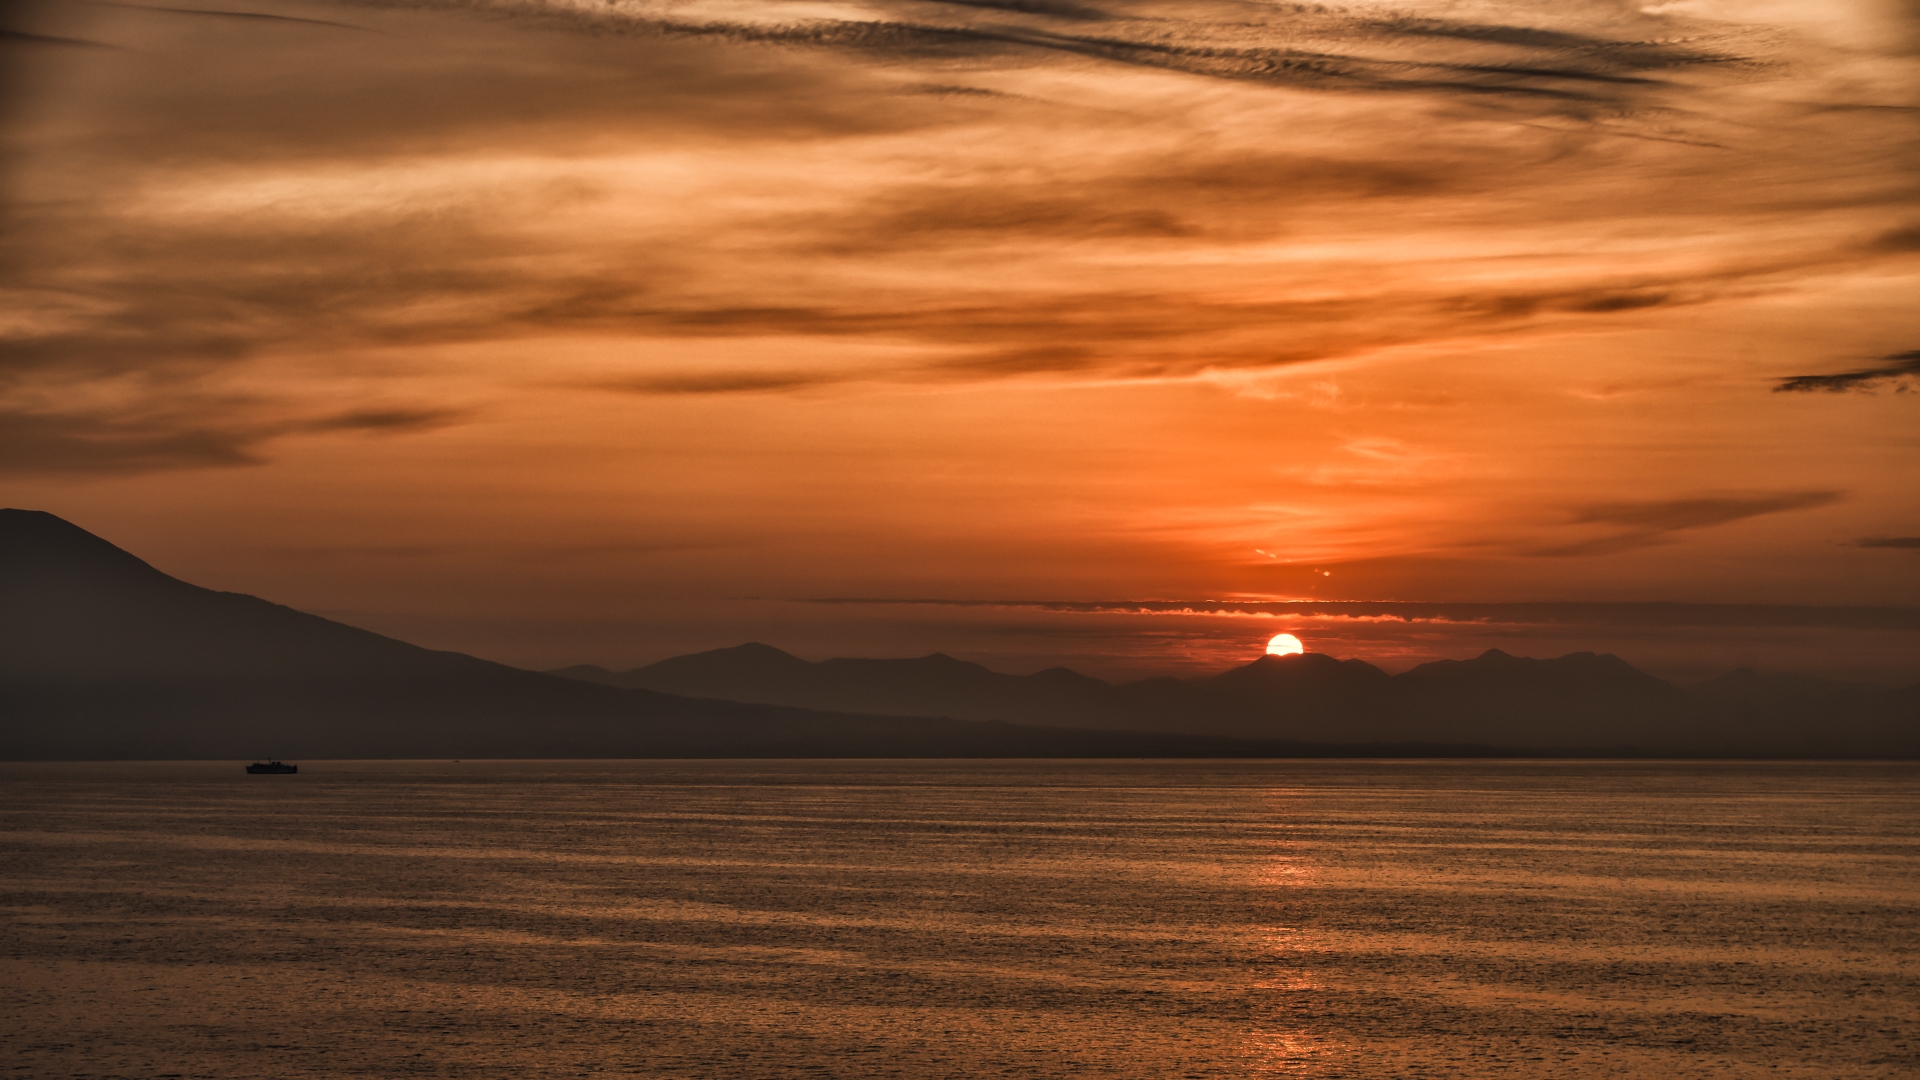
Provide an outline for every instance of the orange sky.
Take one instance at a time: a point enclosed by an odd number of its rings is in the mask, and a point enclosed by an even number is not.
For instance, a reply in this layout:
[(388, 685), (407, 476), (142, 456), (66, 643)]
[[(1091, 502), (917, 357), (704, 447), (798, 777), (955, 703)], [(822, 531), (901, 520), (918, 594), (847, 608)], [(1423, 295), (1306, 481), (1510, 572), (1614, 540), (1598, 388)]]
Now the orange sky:
[[(1287, 628), (1318, 649), (1398, 667), (1495, 645), (1522, 654), (1607, 649), (1660, 674), (1702, 678), (1740, 663), (1893, 682), (1920, 679), (1920, 614), (1836, 614), (1835, 607), (1920, 605), (1920, 145), (1920, 11), (1900, 2), (1280, 4), (1158, 0), (238, 3), (188, 10), (77, 1), (16, 9), (7, 49), (8, 330), (0, 408), (0, 502), (56, 512), (201, 585), (248, 592), (419, 642), (531, 666), (634, 663), (757, 638), (812, 658), (947, 651), (1015, 671), (1062, 663), (1108, 676), (1222, 666)], [(1345, 615), (1217, 610), (1218, 601), (1264, 599), (1800, 605), (1661, 619), (1628, 608)], [(1001, 605), (812, 603), (821, 598), (1020, 601)], [(1187, 615), (1110, 602), (1189, 601)], [(1028, 601), (1110, 601), (1084, 611)]]

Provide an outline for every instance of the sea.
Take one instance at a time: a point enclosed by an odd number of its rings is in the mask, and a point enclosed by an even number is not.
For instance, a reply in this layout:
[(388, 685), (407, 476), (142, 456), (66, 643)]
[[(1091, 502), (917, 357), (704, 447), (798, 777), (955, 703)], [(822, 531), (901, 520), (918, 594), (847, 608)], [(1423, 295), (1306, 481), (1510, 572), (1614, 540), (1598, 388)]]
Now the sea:
[(1451, 761), (784, 761), (302, 761), (297, 776), (247, 776), (237, 762), (0, 765), (0, 1076), (17, 1077), (1223, 1078), (1228, 1077), (1912, 1077), (1920, 1074), (1920, 764)]

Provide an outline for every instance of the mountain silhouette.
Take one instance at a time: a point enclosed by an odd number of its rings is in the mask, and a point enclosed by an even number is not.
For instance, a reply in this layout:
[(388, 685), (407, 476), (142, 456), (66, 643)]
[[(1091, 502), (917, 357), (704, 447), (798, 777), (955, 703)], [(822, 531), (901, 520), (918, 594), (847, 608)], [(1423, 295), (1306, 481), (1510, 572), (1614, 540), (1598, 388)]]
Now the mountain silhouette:
[(1420, 665), (1393, 679), (1396, 697), (1425, 723), (1499, 742), (1530, 736), (1542, 745), (1594, 744), (1600, 738), (1614, 745), (1684, 745), (1689, 740), (1710, 744), (1713, 733), (1694, 719), (1684, 695), (1670, 684), (1638, 670), (1614, 655), (1582, 652), (1551, 659), (1517, 658), (1495, 648), (1466, 661), (1443, 660)]
[(1213, 676), (1111, 684), (1063, 669), (1013, 676), (940, 654), (908, 659), (838, 659), (812, 663), (760, 643), (680, 657), (619, 674), (586, 665), (544, 674), (406, 643), (242, 594), (212, 591), (172, 578), (101, 538), (46, 512), (0, 509), (0, 759), (63, 759), (232, 757), (1269, 756), (1360, 754), (1596, 753), (1920, 757), (1920, 686), (1896, 691), (1744, 671), (1684, 691), (1610, 656), (1581, 653), (1540, 661), (1493, 650), (1468, 661), (1437, 661), (1392, 676), (1369, 664), (1312, 653), (1263, 659)]
[(1064, 731), (958, 719), (839, 714), (798, 708), (685, 698), (641, 689), (618, 689), (522, 670), (456, 653), (429, 650), (242, 594), (215, 592), (174, 579), (106, 541), (44, 511), (0, 509), (0, 759), (59, 759), (278, 757), (962, 756), (1241, 756), (1325, 750), (1161, 734)]
[(584, 665), (553, 672), (584, 681), (703, 697), (849, 711), (1007, 721), (1041, 725), (1350, 746), (1473, 745), (1558, 751), (1723, 755), (1887, 757), (1920, 755), (1920, 688), (1889, 691), (1790, 676), (1739, 674), (1687, 691), (1637, 669), (1616, 656), (1583, 652), (1551, 659), (1525, 658), (1492, 649), (1473, 659), (1433, 661), (1393, 676), (1361, 660), (1341, 660), (1319, 653), (1262, 657), (1242, 667), (1196, 679), (1157, 678), (1116, 685), (1058, 668), (1026, 676), (1006, 675), (940, 654), (910, 659), (835, 659), (812, 663), (760, 642), (679, 657), (619, 673)]
[(1854, 749), (1860, 756), (1875, 756), (1871, 747), (1885, 745), (1892, 756), (1920, 756), (1920, 689), (1920, 685), (1889, 691), (1878, 687), (1783, 673), (1763, 674), (1744, 668), (1688, 689), (1688, 697), (1717, 718), (1728, 736), (1803, 754), (1814, 754), (1817, 748), (1836, 744)]
[(1070, 727), (1103, 728), (1126, 725), (1113, 722), (1124, 701), (1108, 683), (1059, 668), (1027, 676), (1007, 675), (941, 654), (909, 659), (832, 659), (813, 664), (766, 644), (748, 644), (677, 657), (619, 674), (591, 665), (557, 669), (554, 674), (610, 686), (645, 689), (688, 696), (852, 712), (928, 716), (962, 716), (971, 719)]
[[(1186, 722), (1200, 730), (1236, 732), (1242, 731), (1281, 730), (1303, 732), (1303, 737), (1329, 741), (1365, 741), (1377, 738), (1389, 726), (1384, 719), (1393, 715), (1390, 705), (1392, 678), (1377, 667), (1360, 660), (1339, 660), (1324, 654), (1310, 652), (1285, 656), (1264, 656), (1244, 666), (1191, 682), (1203, 716), (1215, 718), (1208, 722)], [(1410, 736), (1417, 737), (1417, 725), (1408, 725)]]

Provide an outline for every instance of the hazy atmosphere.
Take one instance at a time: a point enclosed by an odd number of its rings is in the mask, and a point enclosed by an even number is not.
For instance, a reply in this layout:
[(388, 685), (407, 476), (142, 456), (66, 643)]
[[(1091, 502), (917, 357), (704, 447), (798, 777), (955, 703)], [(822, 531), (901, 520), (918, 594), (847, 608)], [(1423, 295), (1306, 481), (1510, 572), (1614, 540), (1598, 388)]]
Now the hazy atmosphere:
[(18, 1076), (830, 1077), (880, 1080), (1447, 1077), (1456, 1080), (1893, 1080), (1920, 1074), (1920, 0), (1560, 0), (1313, 4), (1187, 0), (202, 0), (0, 4), (0, 1063)]
[(1891, 684), (1920, 680), (1920, 9), (1910, 2), (1269, 3), (1022, 0), (947, 2), (281, 3), (190, 9), (74, 0), (6, 9), (6, 353), (0, 373), (0, 504), (51, 511), (193, 583), (265, 598), (418, 643), (529, 667), (632, 664), (757, 639), (810, 659), (947, 652), (1017, 673), (1063, 663), (1103, 678), (1212, 670), (1253, 658), (1273, 632), (1392, 670), (1496, 647), (1525, 656), (1601, 650), (1669, 679), (1707, 678), (1739, 665)]

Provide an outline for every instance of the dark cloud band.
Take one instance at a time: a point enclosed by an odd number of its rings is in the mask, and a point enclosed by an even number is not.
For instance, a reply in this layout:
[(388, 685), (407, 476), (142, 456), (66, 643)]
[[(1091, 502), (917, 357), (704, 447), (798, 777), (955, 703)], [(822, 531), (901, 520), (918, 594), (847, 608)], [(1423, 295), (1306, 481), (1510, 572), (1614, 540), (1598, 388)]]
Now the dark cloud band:
[(1070, 600), (841, 597), (804, 599), (798, 602), (831, 605), (894, 605), (1032, 609), (1063, 613), (1114, 614), (1266, 615), (1350, 619), (1395, 619), (1540, 626), (1568, 625), (1631, 628), (1684, 627), (1759, 627), (1841, 629), (1920, 632), (1920, 608), (1904, 607), (1734, 604), (1541, 602), (1537, 603), (1462, 603), (1383, 601)]
[(1891, 383), (1904, 386), (1904, 379), (1920, 374), (1920, 349), (1885, 356), (1882, 363), (1873, 367), (1829, 374), (1798, 375), (1779, 380), (1774, 388), (1775, 392), (1832, 392), (1865, 391)]

